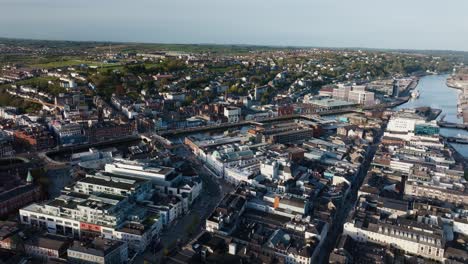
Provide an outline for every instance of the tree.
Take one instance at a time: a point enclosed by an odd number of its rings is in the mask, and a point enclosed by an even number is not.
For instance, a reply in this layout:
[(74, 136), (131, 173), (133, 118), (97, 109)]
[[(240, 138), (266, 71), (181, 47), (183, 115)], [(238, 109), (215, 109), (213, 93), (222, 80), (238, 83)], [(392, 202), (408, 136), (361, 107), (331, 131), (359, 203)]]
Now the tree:
[(185, 63), (181, 60), (177, 60), (179, 59), (175, 60), (172, 60), (168, 61), (166, 67), (166, 71), (171, 72), (175, 71), (179, 71), (185, 69), (186, 67)]
[(185, 97), (184, 104), (186, 106), (187, 106), (192, 104), (194, 99), (193, 99), (192, 95), (188, 95)]
[(125, 90), (122, 84), (118, 84), (115, 89), (115, 90), (116, 95), (123, 96), (121, 95), (125, 95)]
[(269, 94), (270, 93), (266, 92), (262, 95), (261, 102), (261, 104), (267, 104), (269, 100)]
[(250, 82), (256, 84), (260, 84), (261, 82), (261, 78), (258, 76), (251, 76), (249, 79)]
[(237, 85), (233, 85), (228, 89), (228, 93), (236, 94), (238, 93), (238, 89)]

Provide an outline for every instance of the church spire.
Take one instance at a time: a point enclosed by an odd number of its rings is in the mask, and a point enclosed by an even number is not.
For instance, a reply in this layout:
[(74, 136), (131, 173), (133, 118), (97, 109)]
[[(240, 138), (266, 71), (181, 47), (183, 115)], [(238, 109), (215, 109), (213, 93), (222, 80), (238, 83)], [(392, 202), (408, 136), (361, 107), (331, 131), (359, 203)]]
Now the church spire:
[(32, 175), (30, 169), (28, 169), (28, 173), (27, 175), (26, 182), (29, 184), (33, 183), (33, 179), (34, 180)]

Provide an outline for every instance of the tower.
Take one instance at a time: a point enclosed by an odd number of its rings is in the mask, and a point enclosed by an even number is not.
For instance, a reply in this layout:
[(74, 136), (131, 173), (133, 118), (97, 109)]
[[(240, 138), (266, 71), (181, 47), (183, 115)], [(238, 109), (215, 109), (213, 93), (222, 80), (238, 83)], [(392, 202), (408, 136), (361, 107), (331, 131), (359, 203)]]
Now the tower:
[(30, 170), (29, 168), (28, 171), (26, 181), (27, 184), (32, 184), (34, 180)]
[(392, 96), (394, 97), (398, 97), (399, 95), (399, 87), (398, 80), (394, 79), (393, 80), (393, 87)]

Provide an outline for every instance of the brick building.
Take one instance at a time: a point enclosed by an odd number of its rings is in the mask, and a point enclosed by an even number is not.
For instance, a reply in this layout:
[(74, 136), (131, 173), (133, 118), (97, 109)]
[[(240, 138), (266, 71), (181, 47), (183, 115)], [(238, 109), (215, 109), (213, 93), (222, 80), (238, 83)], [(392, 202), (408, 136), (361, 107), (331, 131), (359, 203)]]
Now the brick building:
[(55, 146), (55, 140), (52, 134), (48, 131), (43, 128), (39, 127), (35, 127), (33, 128), (26, 128), (14, 131), (13, 137), (14, 135), (14, 141), (18, 144), (22, 145), (33, 150), (41, 150), (51, 148)]
[(114, 122), (101, 122), (92, 125), (85, 129), (85, 135), (87, 136), (90, 143), (95, 142), (112, 139), (127, 136), (134, 135), (137, 131), (136, 122), (127, 123), (123, 123), (119, 124)]

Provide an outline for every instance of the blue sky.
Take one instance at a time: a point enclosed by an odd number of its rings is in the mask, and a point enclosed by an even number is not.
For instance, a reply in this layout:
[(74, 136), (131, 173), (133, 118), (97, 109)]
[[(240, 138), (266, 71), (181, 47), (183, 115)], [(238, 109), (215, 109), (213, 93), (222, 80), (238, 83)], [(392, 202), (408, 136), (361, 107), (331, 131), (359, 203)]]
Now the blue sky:
[(468, 1), (463, 0), (283, 0), (88, 0), (0, 0), (0, 37), (46, 39), (149, 42), (164, 43), (202, 43), (280, 45), (346, 47), (353, 47), (468, 50)]

